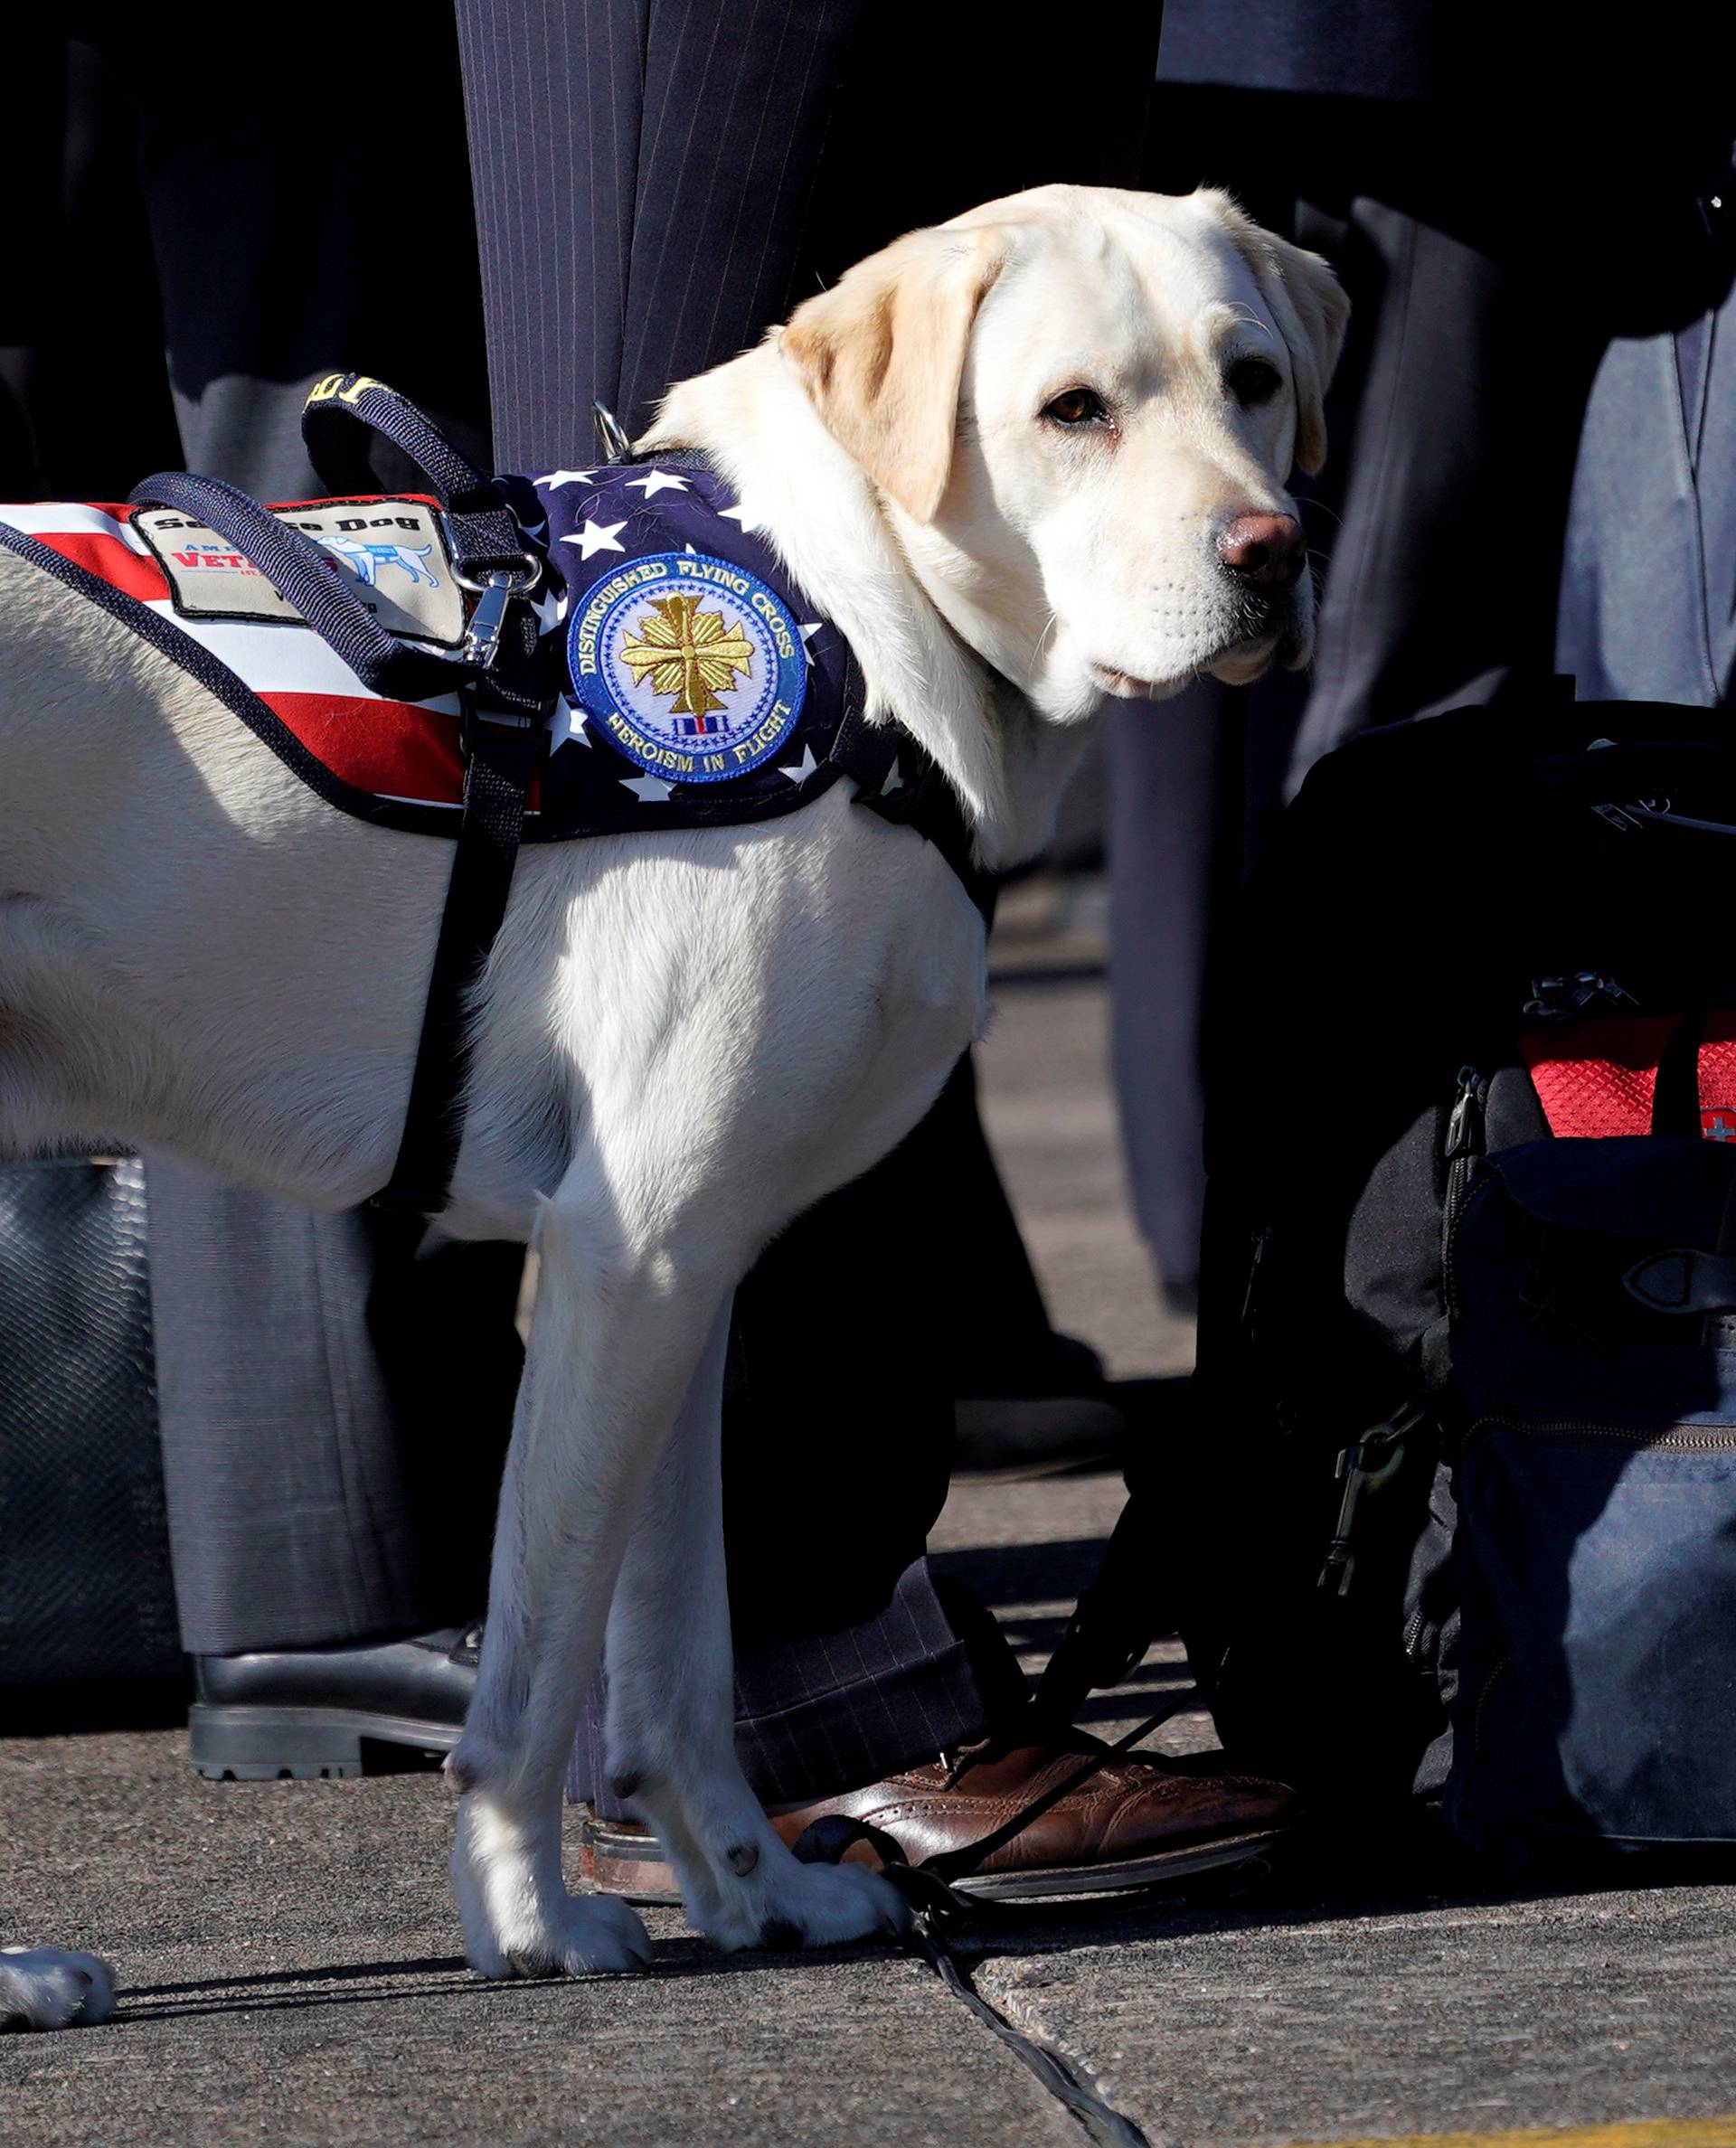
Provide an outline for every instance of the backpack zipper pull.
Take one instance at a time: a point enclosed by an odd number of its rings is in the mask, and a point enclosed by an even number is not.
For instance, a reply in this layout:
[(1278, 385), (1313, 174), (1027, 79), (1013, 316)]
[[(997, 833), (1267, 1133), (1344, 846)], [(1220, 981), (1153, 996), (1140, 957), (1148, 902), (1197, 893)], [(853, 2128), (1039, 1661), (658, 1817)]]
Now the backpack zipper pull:
[(1261, 1266), (1272, 1234), (1270, 1227), (1263, 1227), (1253, 1235), (1245, 1290), (1240, 1315), (1239, 1329), (1245, 1334), (1250, 1327)]
[(1365, 1491), (1382, 1488), (1396, 1475), (1404, 1460), (1406, 1438), (1426, 1419), (1422, 1405), (1413, 1399), (1338, 1455), (1335, 1474), (1343, 1486), (1337, 1522), (1316, 1585), (1321, 1591), (1343, 1597), (1350, 1587), (1354, 1564), (1354, 1537), (1356, 1516)]
[(1444, 1154), (1448, 1163), (1482, 1153), (1484, 1145), (1483, 1083), (1477, 1069), (1466, 1065), (1459, 1071), (1457, 1094), (1448, 1121)]

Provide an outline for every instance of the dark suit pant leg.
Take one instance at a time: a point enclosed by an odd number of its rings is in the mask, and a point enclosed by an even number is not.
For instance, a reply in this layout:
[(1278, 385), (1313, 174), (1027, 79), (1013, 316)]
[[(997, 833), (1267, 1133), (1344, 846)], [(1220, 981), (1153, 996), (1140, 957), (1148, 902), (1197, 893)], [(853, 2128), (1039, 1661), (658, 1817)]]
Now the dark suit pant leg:
[(1109, 714), (1109, 814), (1111, 1057), (1123, 1147), (1136, 1220), (1160, 1277), (1178, 1291), (1197, 1283), (1203, 1195), (1201, 1020), (1207, 947), (1208, 898), (1227, 691), (1208, 681), (1164, 705), (1118, 702)]
[[(1294, 783), (1319, 756), (1363, 729), (1494, 698), (1516, 674), (1543, 679), (1551, 672), (1561, 557), (1580, 421), (1604, 336), (1590, 310), (1541, 262), (1505, 260), (1384, 203), (1356, 197), (1341, 220), (1300, 204), (1296, 234), (1338, 263), (1354, 304), (1344, 368), (1327, 405), (1334, 450), (1319, 491), (1336, 518), (1321, 523), (1328, 559), (1308, 700), (1297, 742)], [(1538, 349), (1551, 350), (1550, 392), (1535, 394), (1531, 361)], [(1523, 473), (1524, 512), (1514, 508), (1514, 473)]]
[(518, 1365), (511, 1314), (521, 1256), (518, 1248), (460, 1248), (418, 1263), (406, 1239), (361, 1212), (321, 1217), (270, 1198), (237, 1191), (181, 1164), (153, 1158), (146, 1173), (149, 1239), (165, 1487), (184, 1645), (197, 1654), (331, 1644), (428, 1629), (476, 1616), (484, 1603), (491, 1514)]
[[(156, 1157), (148, 1165), (149, 1229), (165, 1482), (184, 1646), (200, 1654), (335, 1644), (467, 1620), (482, 1607), (494, 1500), (520, 1358), (513, 1321), (520, 1249), (465, 1247), (420, 1264), (402, 1235), (364, 1214), (316, 1216)], [(472, 450), (481, 446), (484, 396), (474, 250), (462, 172), (437, 155), (420, 159), (413, 215), (387, 244), (394, 275), (382, 272), (376, 234), (337, 189), (286, 189), (275, 182), (285, 140), (309, 168), (338, 161), (381, 123), (373, 85), (338, 82), (315, 45), (288, 46), (238, 99), (233, 87), (247, 55), (229, 34), (167, 35), (116, 20), (100, 35), (103, 141), (123, 131), (147, 231), (184, 461), (268, 499), (317, 491), (300, 441), (298, 410), (307, 382), (334, 364), (363, 365), (425, 400)], [(449, 18), (438, 18), (398, 55), (393, 81), (431, 141), (458, 127), (459, 102)], [(432, 312), (403, 299), (405, 270), (442, 300)], [(203, 114), (196, 127), (181, 123), (190, 98)]]

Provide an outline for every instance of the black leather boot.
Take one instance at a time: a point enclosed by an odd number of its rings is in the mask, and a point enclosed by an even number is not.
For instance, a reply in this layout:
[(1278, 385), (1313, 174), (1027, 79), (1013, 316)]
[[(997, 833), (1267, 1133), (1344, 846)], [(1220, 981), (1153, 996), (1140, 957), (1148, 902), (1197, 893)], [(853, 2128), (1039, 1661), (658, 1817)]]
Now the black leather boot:
[(206, 1777), (246, 1780), (355, 1776), (363, 1773), (363, 1741), (375, 1741), (442, 1755), (457, 1743), (476, 1681), (481, 1626), (446, 1628), (398, 1641), (318, 1649), (300, 1649), (194, 1657), (195, 1699), (188, 1719), (193, 1767)]

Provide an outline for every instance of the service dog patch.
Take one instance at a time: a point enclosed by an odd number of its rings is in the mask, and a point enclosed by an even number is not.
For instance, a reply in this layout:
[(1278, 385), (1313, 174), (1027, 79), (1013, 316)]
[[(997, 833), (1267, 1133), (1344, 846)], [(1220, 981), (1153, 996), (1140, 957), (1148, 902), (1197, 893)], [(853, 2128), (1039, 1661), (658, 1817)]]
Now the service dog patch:
[[(464, 596), (453, 578), (446, 538), (436, 511), (425, 502), (403, 497), (298, 504), (272, 509), (280, 520), (314, 539), (387, 631), (450, 647), (461, 643), (465, 623)], [(175, 612), (184, 618), (299, 621), (299, 616), (259, 570), (215, 532), (172, 509), (149, 509), (135, 513), (131, 525), (145, 538), (168, 583)]]
[(692, 551), (658, 553), (635, 560), (586, 590), (569, 624), (569, 665), (576, 699), (590, 722), (626, 757), (649, 774), (672, 782), (717, 783), (754, 769), (782, 747), (796, 728), (807, 690), (807, 664), (801, 636), (788, 608), (759, 576), (719, 558)]

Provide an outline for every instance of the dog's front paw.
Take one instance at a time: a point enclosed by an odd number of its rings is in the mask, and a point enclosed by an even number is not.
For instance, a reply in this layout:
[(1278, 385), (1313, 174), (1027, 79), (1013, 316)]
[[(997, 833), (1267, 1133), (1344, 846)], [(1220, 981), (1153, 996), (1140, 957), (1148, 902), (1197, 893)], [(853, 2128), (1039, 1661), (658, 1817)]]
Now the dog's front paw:
[(48, 1948), (0, 1948), (0, 2030), (48, 2030), (107, 2021), (115, 2010), (114, 1978), (108, 1964), (92, 1954)]
[(779, 1844), (777, 1855), (766, 1854), (750, 1878), (707, 1890), (703, 1904), (689, 1904), (689, 1917), (712, 1943), (727, 1951), (758, 1948), (780, 1950), (834, 1944), (875, 1936), (898, 1936), (909, 1927), (910, 1914), (906, 1901), (884, 1878), (858, 1865), (803, 1865)]
[(651, 1965), (652, 1944), (640, 1918), (626, 1902), (610, 1897), (564, 1897), (556, 1904), (542, 1907), (510, 1933), (467, 1935), (467, 1955), (475, 1970), (489, 1978), (535, 1978), (640, 1971)]
[(471, 1795), (462, 1804), (449, 1869), (463, 1929), (467, 1958), (479, 1974), (496, 1979), (627, 1972), (649, 1966), (652, 1945), (637, 1915), (623, 1900), (605, 1896), (570, 1897), (561, 1886), (558, 1804), (553, 1809), (553, 1827), (531, 1822), (505, 1806)]

